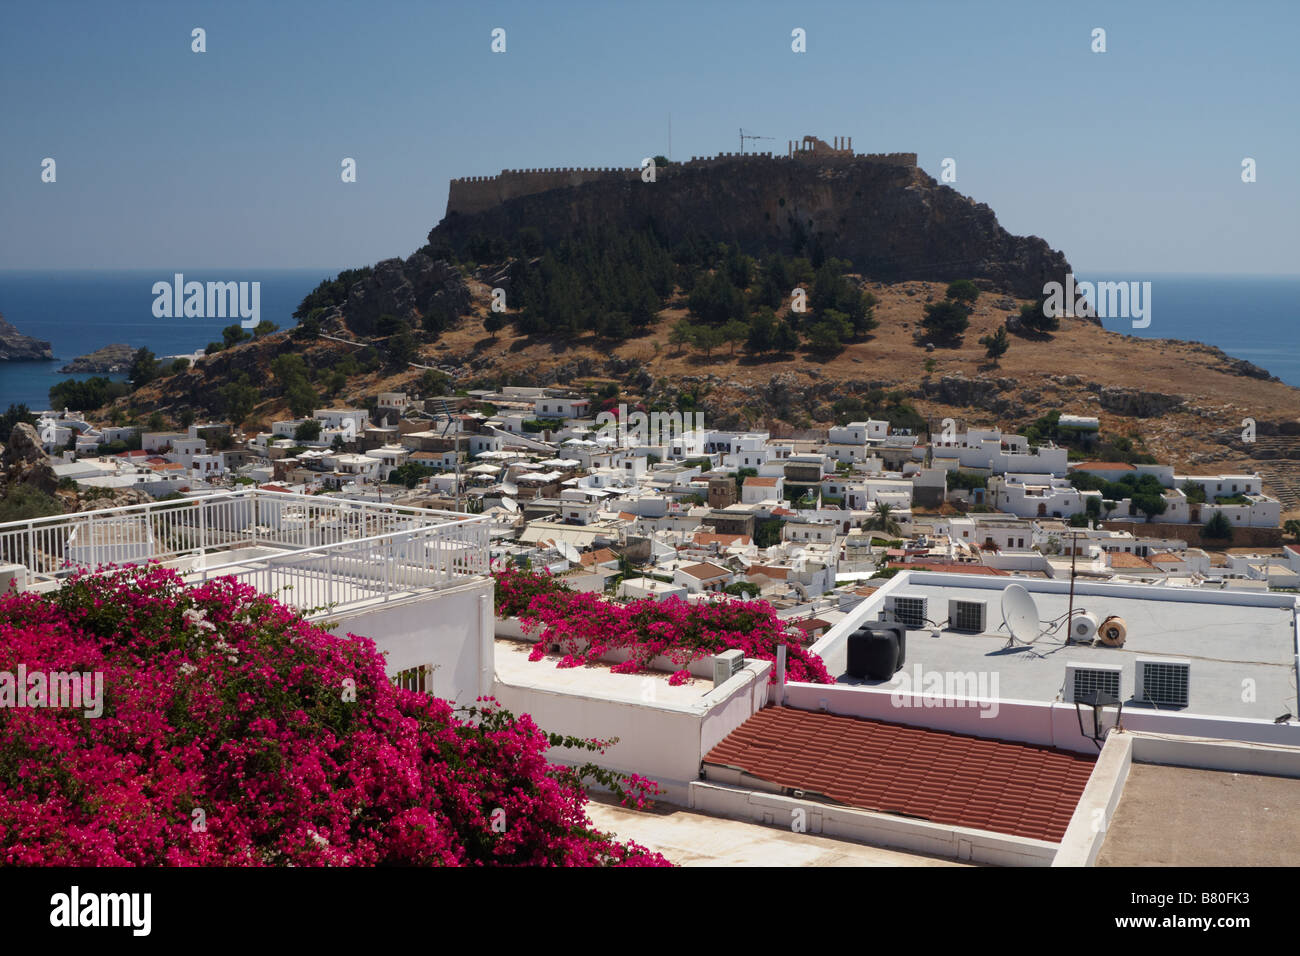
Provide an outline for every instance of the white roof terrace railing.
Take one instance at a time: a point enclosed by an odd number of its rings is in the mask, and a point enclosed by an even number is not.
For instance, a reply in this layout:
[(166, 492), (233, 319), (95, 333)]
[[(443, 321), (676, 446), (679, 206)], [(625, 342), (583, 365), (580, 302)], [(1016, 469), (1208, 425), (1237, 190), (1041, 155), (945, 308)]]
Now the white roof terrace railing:
[(303, 609), (376, 598), (387, 600), (406, 592), (445, 585), (488, 573), (489, 519), (479, 516), (328, 497), (246, 489), (194, 497), (0, 524), (0, 562), (24, 565), (30, 579), (57, 580), (80, 568), (158, 560), (176, 568), (193, 581), (231, 574), (271, 593), (294, 587), (282, 600)]

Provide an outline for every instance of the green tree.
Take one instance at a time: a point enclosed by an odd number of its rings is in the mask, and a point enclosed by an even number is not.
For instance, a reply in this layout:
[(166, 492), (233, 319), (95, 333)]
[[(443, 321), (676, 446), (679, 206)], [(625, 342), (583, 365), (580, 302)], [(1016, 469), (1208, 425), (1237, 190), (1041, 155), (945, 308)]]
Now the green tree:
[(783, 321), (778, 324), (772, 341), (776, 352), (792, 352), (798, 348), (800, 343), (800, 337), (788, 321)]
[(414, 360), (418, 355), (418, 344), (413, 333), (408, 328), (389, 338), (387, 342), (387, 349), (390, 360), (393, 364), (404, 365)]
[(1145, 515), (1148, 522), (1154, 517), (1164, 513), (1167, 508), (1167, 502), (1161, 493), (1139, 492), (1132, 495), (1132, 502), (1134, 507)]
[(960, 344), (962, 336), (969, 325), (969, 313), (967, 307), (953, 300), (946, 300), (926, 306), (922, 325), (924, 332), (919, 338), (923, 341), (932, 342), (936, 345), (955, 346)]
[(0, 500), (0, 522), (24, 520), (63, 513), (62, 507), (57, 499), (30, 485), (17, 483), (7, 488), (4, 496)]
[(1020, 325), (1023, 330), (1030, 334), (1044, 335), (1058, 329), (1060, 325), (1059, 317), (1049, 308), (1046, 296), (1040, 296), (1036, 303), (1023, 305), (1020, 310), (1019, 317)]
[(1233, 537), (1234, 529), (1232, 524), (1224, 513), (1216, 510), (1202, 528), (1202, 537), (1208, 540), (1231, 542)]
[(239, 427), (251, 415), (260, 397), (258, 391), (245, 381), (229, 382), (218, 391), (225, 406), (225, 413), (232, 425)]
[(675, 323), (670, 332), (669, 337), (670, 344), (676, 347), (680, 356), (684, 346), (693, 344), (695, 328), (687, 319), (681, 319)]
[(1283, 525), (1284, 532), (1295, 540), (1300, 541), (1300, 520), (1294, 519), (1289, 519)]
[(296, 426), (293, 437), (296, 441), (303, 442), (313, 442), (319, 439), (322, 429), (321, 420), (313, 418), (311, 419), (306, 419)]
[(135, 352), (128, 374), (132, 387), (139, 388), (158, 378), (160, 373), (159, 364), (153, 353), (148, 348), (142, 347)]
[(420, 394), (425, 397), (440, 396), (446, 394), (449, 387), (449, 377), (443, 372), (433, 369), (428, 369), (423, 372), (419, 381)]
[(250, 339), (251, 335), (238, 324), (233, 324), (224, 328), (222, 332), (224, 347), (229, 348)]
[(317, 310), (301, 319), (291, 332), (291, 336), (297, 340), (305, 340), (318, 337), (321, 333), (321, 325), (319, 314), (324, 310)]
[(286, 392), (286, 398), (292, 415), (296, 418), (301, 418), (309, 414), (319, 406), (319, 397), (315, 390), (304, 380), (300, 379), (293, 382)]
[(295, 352), (286, 352), (275, 357), (271, 363), (271, 372), (273, 377), (282, 387), (286, 388), (296, 382), (306, 382), (309, 377), (308, 368), (302, 355)]
[(971, 305), (975, 303), (979, 295), (979, 288), (969, 280), (956, 280), (948, 285), (946, 291), (946, 298)]
[(254, 339), (263, 337), (271, 334), (279, 330), (277, 325), (268, 320), (261, 320), (252, 331), (252, 335)]
[(1189, 503), (1205, 503), (1207, 499), (1205, 490), (1202, 485), (1189, 481), (1185, 481), (1181, 487), (1182, 492), (1184, 493)]
[(693, 345), (698, 349), (704, 352), (707, 357), (711, 356), (712, 351), (722, 345), (725, 339), (723, 329), (711, 326), (697, 326), (693, 338)]
[(977, 341), (986, 347), (986, 357), (996, 364), (1009, 348), (1009, 339), (1006, 332), (1005, 327), (999, 327), (995, 332), (982, 337)]
[(730, 354), (734, 355), (736, 345), (743, 343), (748, 339), (749, 328), (744, 321), (733, 319), (725, 323), (721, 330), (723, 341), (730, 345)]
[(497, 340), (498, 334), (504, 327), (506, 323), (506, 317), (504, 313), (490, 311), (484, 320), (484, 327), (494, 342)]
[(187, 406), (179, 413), (178, 419), (181, 428), (187, 430), (194, 422), (196, 418), (196, 414), (194, 410)]
[(746, 339), (746, 349), (753, 353), (762, 354), (771, 351), (774, 345), (775, 321), (771, 308), (763, 307), (756, 312), (751, 321)]
[(901, 535), (901, 527), (899, 523), (895, 518), (893, 506), (887, 503), (876, 501), (874, 515), (864, 523), (864, 527), (870, 530), (879, 530), (890, 535)]
[(163, 415), (159, 411), (155, 411), (149, 416), (148, 426), (150, 431), (155, 432), (159, 432), (163, 431), (166, 425)]

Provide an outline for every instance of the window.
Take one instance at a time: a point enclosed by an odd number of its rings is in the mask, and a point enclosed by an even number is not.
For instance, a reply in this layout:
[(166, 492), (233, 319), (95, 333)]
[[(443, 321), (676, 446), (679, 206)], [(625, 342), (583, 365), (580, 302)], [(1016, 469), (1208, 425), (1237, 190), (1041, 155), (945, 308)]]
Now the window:
[(430, 665), (422, 665), (417, 667), (401, 671), (392, 681), (397, 687), (414, 692), (431, 693), (431, 678), (434, 668)]

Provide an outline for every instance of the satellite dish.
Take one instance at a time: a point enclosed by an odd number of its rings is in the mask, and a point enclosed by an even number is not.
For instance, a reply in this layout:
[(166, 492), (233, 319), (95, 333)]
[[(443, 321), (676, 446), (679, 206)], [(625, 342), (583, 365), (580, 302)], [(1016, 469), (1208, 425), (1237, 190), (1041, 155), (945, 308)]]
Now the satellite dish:
[(1041, 635), (1041, 624), (1036, 604), (1026, 588), (1018, 584), (1011, 584), (1003, 592), (1001, 604), (1005, 624), (1009, 632), (1011, 641), (1026, 644), (1033, 644)]
[(556, 542), (556, 547), (561, 555), (571, 562), (581, 563), (581, 553), (571, 543), (564, 541)]
[(517, 513), (519, 508), (517, 502), (511, 498), (502, 498), (501, 503), (502, 507), (507, 511), (511, 513)]
[(511, 496), (517, 495), (519, 490), (514, 478), (517, 473), (514, 465), (507, 467), (506, 472), (501, 482), (501, 487), (504, 493)]

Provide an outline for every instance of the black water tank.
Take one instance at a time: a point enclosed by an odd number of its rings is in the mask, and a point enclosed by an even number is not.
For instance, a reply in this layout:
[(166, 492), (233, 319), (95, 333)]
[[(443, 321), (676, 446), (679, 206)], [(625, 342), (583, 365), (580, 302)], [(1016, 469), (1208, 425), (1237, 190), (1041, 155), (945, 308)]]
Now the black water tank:
[(863, 624), (848, 637), (847, 660), (847, 673), (854, 678), (870, 680), (889, 680), (905, 664), (906, 625), (881, 621), (871, 621)]

